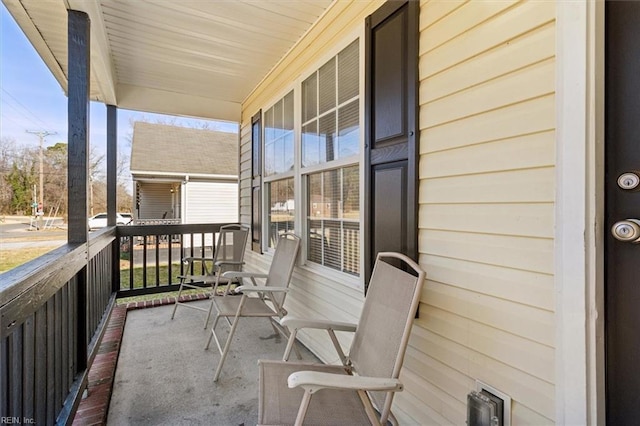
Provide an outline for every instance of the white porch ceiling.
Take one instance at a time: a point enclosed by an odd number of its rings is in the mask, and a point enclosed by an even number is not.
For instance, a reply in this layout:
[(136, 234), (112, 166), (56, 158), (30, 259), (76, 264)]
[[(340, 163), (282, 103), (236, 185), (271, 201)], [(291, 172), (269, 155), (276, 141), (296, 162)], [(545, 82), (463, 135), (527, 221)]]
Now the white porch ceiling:
[(330, 6), (332, 0), (114, 0), (2, 0), (62, 87), (67, 91), (67, 9), (85, 11), (91, 19), (91, 99), (128, 109), (233, 121), (240, 121), (240, 104), (278, 62)]

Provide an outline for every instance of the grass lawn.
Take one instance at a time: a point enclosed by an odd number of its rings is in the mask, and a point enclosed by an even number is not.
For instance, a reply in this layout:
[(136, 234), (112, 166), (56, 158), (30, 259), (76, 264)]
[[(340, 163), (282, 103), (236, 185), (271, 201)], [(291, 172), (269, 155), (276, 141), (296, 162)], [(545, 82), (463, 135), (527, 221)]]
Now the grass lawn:
[[(158, 299), (167, 296), (177, 296), (177, 291), (160, 293), (122, 298), (117, 299), (118, 304), (134, 301), (142, 301)], [(125, 260), (121, 262), (120, 279), (120, 285), (121, 289), (129, 289), (130, 275), (129, 262)], [(133, 289), (143, 288), (144, 269), (140, 267), (133, 268)], [(159, 266), (158, 271), (159, 282), (160, 286), (165, 286), (169, 284), (168, 276), (169, 274), (168, 265), (164, 264)], [(156, 287), (156, 269), (154, 265), (153, 267), (147, 267), (146, 274), (147, 284), (147, 288)], [(171, 283), (179, 283), (180, 267), (180, 262), (174, 262), (171, 269), (172, 275)], [(208, 293), (211, 289), (211, 287), (201, 289), (191, 289), (183, 291), (183, 295)], [(199, 273), (199, 266), (196, 262), (195, 273)]]
[[(4, 250), (0, 244), (0, 273), (5, 272), (40, 256), (58, 247), (59, 244), (54, 243), (50, 246), (32, 247)], [(168, 264), (160, 265), (158, 269), (159, 282), (160, 286), (166, 286), (170, 283), (179, 283), (180, 267), (180, 262), (173, 262), (171, 270), (172, 276), (170, 281)], [(177, 296), (177, 292), (158, 293), (146, 295), (129, 297), (118, 299), (118, 303), (126, 303), (132, 301), (154, 300), (166, 296)], [(121, 261), (120, 276), (122, 289), (128, 289), (130, 280), (129, 261), (125, 259)], [(142, 267), (135, 267), (133, 271), (133, 288), (143, 288), (143, 277), (144, 271)], [(156, 287), (156, 270), (155, 265), (147, 267), (146, 273), (147, 287)], [(185, 295), (192, 294), (207, 293), (211, 288), (203, 288), (202, 290), (196, 289), (190, 289), (184, 292)], [(197, 261), (194, 266), (194, 273), (200, 273), (200, 266)], [(45, 237), (40, 240), (48, 238)]]
[(52, 246), (31, 247), (7, 250), (0, 249), (0, 273), (7, 271), (25, 263), (42, 255), (60, 246), (58, 245), (50, 245)]
[[(169, 280), (169, 269), (168, 264), (160, 264), (156, 275), (156, 270), (155, 263), (147, 265), (146, 272), (147, 287), (156, 287), (156, 276), (159, 277), (159, 285), (162, 286), (179, 283), (180, 279), (178, 278), (181, 272), (181, 261), (172, 262), (171, 271), (171, 280)], [(128, 253), (124, 253), (120, 262), (120, 285), (122, 289), (130, 289), (130, 263), (128, 259)], [(133, 288), (135, 289), (143, 287), (144, 270), (140, 265), (133, 268)], [(202, 274), (201, 265), (199, 261), (193, 261), (193, 274)], [(187, 270), (185, 273), (189, 273)], [(210, 263), (209, 268), (211, 267)]]

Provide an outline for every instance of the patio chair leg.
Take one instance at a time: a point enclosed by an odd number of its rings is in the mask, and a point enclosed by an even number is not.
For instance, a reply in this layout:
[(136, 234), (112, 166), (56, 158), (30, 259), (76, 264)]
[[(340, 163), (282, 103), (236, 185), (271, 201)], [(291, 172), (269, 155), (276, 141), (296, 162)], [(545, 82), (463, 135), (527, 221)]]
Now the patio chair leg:
[[(235, 331), (237, 327), (238, 321), (234, 321), (226, 341), (223, 349), (221, 352), (221, 358), (216, 369), (214, 376), (214, 382), (217, 382), (221, 372), (222, 367), (228, 353)], [(213, 334), (213, 329), (212, 332)]]
[(306, 414), (311, 398), (312, 394), (308, 391), (305, 391), (299, 409), (295, 422), (295, 426), (302, 426), (305, 418)]
[[(214, 383), (218, 380), (222, 367), (227, 355), (233, 338), (237, 327), (239, 322), (240, 312), (241, 314), (247, 295), (243, 294), (237, 309), (237, 311), (224, 347), (221, 354), (221, 358), (215, 372), (214, 379)], [(214, 332), (213, 328), (211, 332)]]
[(176, 297), (176, 302), (175, 300), (174, 306), (171, 317), (171, 320), (173, 320), (175, 315), (180, 298), (183, 288), (184, 279), (181, 279), (181, 281), (178, 293)]
[(291, 351), (293, 348), (295, 344), (295, 340), (297, 333), (297, 329), (294, 329), (294, 331), (290, 333), (290, 334), (285, 351), (283, 357), (283, 361), (288, 361)]
[[(211, 330), (211, 332), (208, 338), (206, 346), (205, 345), (205, 350), (208, 350), (212, 339), (215, 335), (215, 328), (217, 324), (220, 317), (219, 313), (218, 313), (215, 318)], [(217, 337), (216, 338), (216, 342), (218, 345), (219, 351), (220, 349), (220, 348)]]
[(212, 294), (211, 298), (212, 298), (210, 306), (208, 312), (207, 316), (204, 323), (204, 327), (205, 331), (207, 329), (207, 325), (209, 320), (214, 306), (214, 302), (213, 297), (215, 297), (215, 294)]
[(291, 332), (288, 328), (281, 325), (272, 320), (271, 322), (272, 326), (276, 331), (284, 336), (287, 340), (287, 345), (284, 356), (283, 360), (287, 361), (290, 355), (291, 350), (292, 348), (295, 352), (298, 360), (302, 360), (302, 356), (297, 345), (295, 343), (295, 338), (291, 340)]

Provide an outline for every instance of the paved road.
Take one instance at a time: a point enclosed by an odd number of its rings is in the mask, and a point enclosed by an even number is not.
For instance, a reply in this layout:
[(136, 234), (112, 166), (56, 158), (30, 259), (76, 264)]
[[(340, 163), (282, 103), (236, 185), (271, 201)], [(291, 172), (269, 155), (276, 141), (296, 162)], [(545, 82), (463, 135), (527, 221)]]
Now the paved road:
[[(29, 226), (30, 222), (30, 217), (22, 217), (18, 218), (7, 218), (4, 223), (0, 223), (0, 248), (6, 250), (33, 247), (45, 247), (49, 246), (56, 247), (65, 244), (67, 240), (67, 232), (66, 228), (62, 228), (63, 224), (62, 220), (57, 220), (53, 223), (53, 227), (38, 231)], [(27, 241), (31, 237), (35, 241)]]
[(67, 231), (63, 224), (62, 220), (57, 220), (52, 224), (53, 226), (44, 230), (38, 231), (34, 228), (29, 226), (29, 218), (18, 221), (7, 221), (3, 223), (0, 223), (0, 240), (5, 240), (13, 238), (23, 238), (34, 235), (41, 239), (43, 235), (54, 237), (66, 238), (67, 234)]

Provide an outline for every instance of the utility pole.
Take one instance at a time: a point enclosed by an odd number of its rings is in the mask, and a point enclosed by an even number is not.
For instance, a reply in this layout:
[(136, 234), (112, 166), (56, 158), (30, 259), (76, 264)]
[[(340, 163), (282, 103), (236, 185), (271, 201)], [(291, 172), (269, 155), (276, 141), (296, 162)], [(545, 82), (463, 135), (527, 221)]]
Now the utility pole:
[(39, 202), (40, 206), (44, 207), (44, 202), (43, 179), (43, 148), (44, 138), (50, 135), (56, 135), (58, 132), (40, 131), (26, 130), (27, 133), (36, 134), (39, 138), (39, 198)]
[(39, 194), (39, 202), (36, 208), (36, 229), (39, 230), (41, 229), (42, 220), (44, 215), (44, 201), (43, 178), (43, 147), (44, 139), (46, 136), (58, 134), (56, 132), (42, 131), (34, 131), (26, 130), (27, 133), (36, 134), (39, 138), (39, 186), (40, 190), (38, 196)]

